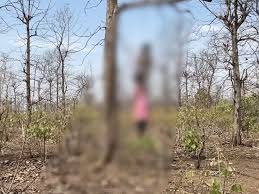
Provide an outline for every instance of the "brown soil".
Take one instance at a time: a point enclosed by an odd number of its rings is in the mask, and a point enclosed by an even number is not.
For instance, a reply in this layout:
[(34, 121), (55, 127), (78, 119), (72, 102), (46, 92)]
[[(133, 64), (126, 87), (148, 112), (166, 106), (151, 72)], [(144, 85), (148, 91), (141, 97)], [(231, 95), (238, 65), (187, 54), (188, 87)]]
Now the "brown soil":
[[(83, 154), (77, 156), (73, 155), (60, 154), (49, 158), (47, 163), (43, 162), (41, 157), (30, 158), (26, 153), (19, 161), (19, 152), (5, 154), (0, 157), (0, 193), (6, 193), (11, 188), (9, 193), (24, 193), (28, 194), (32, 193), (53, 194), (123, 194), (146, 193), (153, 194), (160, 193), (161, 185), (164, 185), (164, 193), (209, 193), (207, 184), (212, 179), (218, 177), (217, 169), (213, 168), (208, 165), (212, 158), (216, 156), (215, 152), (211, 151), (207, 159), (203, 161), (201, 169), (196, 170), (194, 166), (195, 161), (181, 152), (172, 150), (171, 167), (165, 171), (160, 168), (155, 167), (150, 163), (142, 163), (120, 164), (118, 160), (104, 170), (97, 172), (93, 170), (96, 164), (92, 163), (87, 160), (87, 155)], [(235, 169), (235, 175), (228, 179), (229, 184), (236, 183), (241, 183), (245, 194), (252, 194), (259, 193), (259, 149), (255, 147), (251, 148), (243, 146), (233, 149), (226, 144), (223, 148), (225, 156)]]

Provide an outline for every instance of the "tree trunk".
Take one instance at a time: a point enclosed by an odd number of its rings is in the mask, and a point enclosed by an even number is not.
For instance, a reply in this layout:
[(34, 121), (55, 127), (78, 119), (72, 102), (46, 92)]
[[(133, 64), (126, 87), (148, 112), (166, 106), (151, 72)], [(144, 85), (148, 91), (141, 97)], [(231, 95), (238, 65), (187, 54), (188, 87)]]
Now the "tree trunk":
[(65, 81), (65, 63), (63, 59), (61, 59), (61, 82), (62, 98), (62, 109), (64, 116), (66, 112), (66, 99), (64, 98), (66, 98), (65, 94), (66, 96)]
[(117, 29), (116, 22), (117, 24), (116, 17), (116, 13), (115, 13), (117, 5), (117, 0), (107, 0), (107, 10), (106, 21), (105, 44), (105, 61), (106, 65), (105, 74), (105, 97), (106, 109), (105, 114), (107, 129), (107, 149), (105, 153), (103, 163), (105, 164), (109, 163), (113, 160), (114, 156), (117, 146), (118, 127), (117, 114), (117, 98), (116, 94), (117, 84), (117, 72), (116, 49)]
[(58, 112), (59, 106), (59, 78), (58, 71), (57, 69), (56, 76), (56, 109)]
[(46, 162), (46, 135), (44, 132), (43, 141), (43, 161)]
[(177, 97), (178, 107), (179, 109), (182, 105), (182, 97), (181, 82), (181, 76), (179, 75), (177, 75), (177, 89), (176, 87), (177, 91)]
[(235, 22), (233, 25), (231, 36), (232, 36), (232, 57), (233, 75), (233, 79), (234, 99), (234, 116), (233, 131), (232, 142), (234, 146), (242, 144), (241, 137), (242, 122), (241, 115), (242, 117), (241, 110), (241, 83), (240, 76), (238, 48), (238, 35), (237, 31), (238, 25), (237, 27), (238, 17), (237, 9), (238, 3), (237, 5), (237, 0), (235, 0), (234, 4), (235, 14)]
[(14, 99), (14, 112), (17, 113), (17, 98), (16, 89), (17, 88), (13, 87)]
[(37, 91), (38, 89), (38, 95), (37, 93), (38, 97), (38, 106), (40, 109), (41, 105), (41, 81), (38, 81), (38, 87)]
[(49, 101), (50, 111), (52, 111), (52, 81), (49, 81)]
[(26, 65), (25, 69), (26, 79), (26, 90), (27, 110), (27, 117), (28, 115), (27, 122), (27, 128), (28, 128), (31, 122), (32, 105), (31, 100), (31, 77), (30, 79), (31, 74), (30, 72), (31, 68), (30, 59), (31, 55), (30, 48), (31, 43), (30, 26), (29, 20), (28, 18), (26, 25), (27, 38), (26, 59)]
[(186, 75), (185, 78), (185, 89), (186, 101), (186, 105), (190, 104), (189, 103), (189, 98), (188, 85), (188, 75)]

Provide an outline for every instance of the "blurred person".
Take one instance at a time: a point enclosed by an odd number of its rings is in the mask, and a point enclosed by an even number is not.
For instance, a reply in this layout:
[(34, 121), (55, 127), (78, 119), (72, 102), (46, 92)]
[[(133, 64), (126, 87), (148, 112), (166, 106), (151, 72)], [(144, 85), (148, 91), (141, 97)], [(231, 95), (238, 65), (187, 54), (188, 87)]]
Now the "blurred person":
[(147, 83), (149, 75), (151, 63), (151, 56), (150, 47), (148, 44), (144, 44), (142, 48), (141, 49), (140, 56), (138, 59), (137, 69), (134, 80), (135, 82), (135, 87), (133, 103), (133, 113), (134, 121), (136, 125), (138, 134), (142, 137), (145, 133), (146, 129), (148, 125), (150, 114), (150, 108), (148, 90)]
[(145, 84), (144, 83), (143, 75), (141, 74), (137, 74), (135, 78), (135, 84), (136, 82), (135, 91), (133, 102), (133, 115), (138, 133), (140, 137), (144, 135), (148, 124), (150, 113), (149, 101), (148, 97), (147, 88)]

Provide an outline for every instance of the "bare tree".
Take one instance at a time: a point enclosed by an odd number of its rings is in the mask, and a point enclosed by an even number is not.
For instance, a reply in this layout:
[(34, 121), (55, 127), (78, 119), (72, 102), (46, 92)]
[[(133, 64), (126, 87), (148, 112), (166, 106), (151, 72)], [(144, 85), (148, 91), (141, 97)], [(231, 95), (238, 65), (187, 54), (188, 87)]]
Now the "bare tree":
[(230, 50), (229, 52), (231, 60), (230, 63), (232, 68), (231, 72), (231, 76), (233, 85), (234, 95), (234, 112), (233, 135), (233, 145), (239, 145), (242, 143), (241, 138), (242, 123), (241, 92), (241, 81), (242, 83), (240, 72), (240, 59), (239, 54), (240, 50), (239, 45), (242, 40), (240, 35), (242, 31), (240, 31), (245, 23), (248, 19), (249, 15), (252, 11), (253, 1), (247, 0), (234, 0), (232, 1), (227, 1), (221, 2), (223, 6), (222, 13), (217, 13), (211, 10), (206, 4), (202, 2), (203, 4), (210, 12), (217, 19), (223, 22), (224, 26), (227, 30), (230, 36), (231, 42)]
[(207, 106), (205, 107), (210, 107), (212, 104), (212, 95), (211, 93), (217, 67), (217, 53), (209, 53), (208, 51), (202, 50), (198, 55), (194, 54), (193, 58), (191, 60), (191, 72), (188, 72), (190, 73), (193, 80), (196, 84), (197, 89), (196, 93), (202, 92), (202, 99), (201, 104)]
[(91, 88), (93, 83), (92, 84), (92, 79), (90, 75), (87, 75), (84, 73), (77, 75), (75, 79), (76, 81), (76, 93), (75, 98), (78, 99), (79, 97), (83, 97), (83, 96), (87, 98), (87, 93), (90, 89)]
[[(66, 107), (66, 80), (65, 69), (67, 65), (67, 60), (69, 56), (71, 49), (71, 37), (73, 32), (72, 30), (75, 24), (74, 23), (73, 15), (71, 12), (69, 7), (67, 6), (62, 9), (57, 11), (54, 16), (54, 18), (50, 24), (50, 29), (53, 33), (54, 35), (52, 40), (51, 38), (51, 41), (54, 45), (57, 50), (58, 58), (58, 63), (60, 64), (61, 72), (61, 82), (62, 102), (62, 108), (64, 113), (65, 113)], [(57, 85), (59, 81), (57, 77)], [(58, 89), (57, 87), (57, 91), (58, 93)], [(56, 70), (59, 71), (59, 69)]]
[[(67, 85), (66, 72), (68, 65), (69, 59), (71, 56), (73, 54), (84, 51), (89, 45), (90, 40), (103, 28), (99, 26), (92, 32), (88, 33), (88, 29), (82, 29), (82, 27), (78, 25), (77, 20), (70, 9), (69, 6), (65, 6), (65, 7), (57, 11), (51, 21), (49, 21), (49, 28), (51, 32), (50, 36), (48, 39), (55, 47), (57, 51), (58, 64), (56, 72), (57, 78), (56, 83), (57, 81), (57, 103), (58, 105), (58, 100), (59, 76), (58, 72), (60, 71), (61, 80), (62, 106), (63, 113), (65, 114), (66, 106), (66, 99)], [(87, 53), (87, 55), (98, 45), (103, 41), (98, 41)]]
[(50, 4), (49, 4), (47, 8), (41, 8), (41, 4), (40, 0), (19, 0), (15, 1), (9, 0), (7, 1), (9, 5), (7, 11), (16, 18), (19, 23), (23, 26), (25, 31), (25, 35), (23, 36), (19, 35), (22, 41), (24, 41), (26, 46), (25, 46), (24, 69), (26, 88), (27, 113), (28, 118), (27, 123), (28, 127), (31, 122), (32, 107), (31, 86), (31, 60), (32, 38), (38, 36), (39, 30), (41, 26), (42, 22), (46, 16), (48, 12)]
[[(53, 51), (49, 51), (45, 53), (43, 57), (43, 65), (46, 67), (43, 70), (44, 75), (45, 73), (45, 78), (47, 82), (48, 86), (48, 91), (49, 95), (48, 100), (49, 104), (49, 108), (52, 112), (53, 108), (53, 87), (55, 80), (55, 75), (57, 67), (60, 64), (54, 63), (56, 62), (55, 58), (55, 53)], [(58, 104), (58, 101), (57, 102)]]

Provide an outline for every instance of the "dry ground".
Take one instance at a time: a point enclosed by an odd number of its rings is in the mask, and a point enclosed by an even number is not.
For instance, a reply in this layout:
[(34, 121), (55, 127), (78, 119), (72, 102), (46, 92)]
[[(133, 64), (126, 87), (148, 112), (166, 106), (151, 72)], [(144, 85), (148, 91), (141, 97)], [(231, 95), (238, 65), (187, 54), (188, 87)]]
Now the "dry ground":
[[(170, 167), (165, 170), (161, 169), (161, 161), (159, 155), (152, 155), (143, 153), (138, 155), (131, 155), (130, 159), (125, 159), (125, 155), (121, 158), (116, 159), (114, 163), (105, 169), (99, 172), (93, 171), (96, 164), (94, 160), (90, 160), (88, 153), (75, 154), (66, 152), (56, 153), (52, 150), (46, 163), (43, 162), (42, 157), (38, 156), (30, 157), (26, 151), (21, 158), (21, 140), (14, 142), (9, 142), (5, 147), (4, 153), (0, 158), (0, 194), (10, 193), (25, 194), (35, 193), (50, 194), (133, 194), (135, 193), (156, 194), (163, 190), (163, 193), (209, 193), (208, 184), (212, 179), (218, 177), (218, 172), (216, 168), (209, 166), (211, 160), (217, 156), (214, 142), (211, 141), (206, 152), (208, 157), (202, 162), (202, 168), (198, 170), (194, 167), (195, 160), (188, 156), (180, 149), (173, 147), (171, 148), (170, 163)], [(242, 184), (244, 193), (249, 194), (255, 194), (259, 193), (259, 149), (256, 147), (248, 147), (244, 146), (233, 148), (229, 145), (222, 145), (221, 150), (225, 158), (235, 168), (235, 175), (228, 179), (229, 184), (234, 182)], [(91, 148), (92, 152), (97, 151)]]

